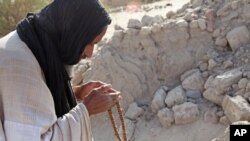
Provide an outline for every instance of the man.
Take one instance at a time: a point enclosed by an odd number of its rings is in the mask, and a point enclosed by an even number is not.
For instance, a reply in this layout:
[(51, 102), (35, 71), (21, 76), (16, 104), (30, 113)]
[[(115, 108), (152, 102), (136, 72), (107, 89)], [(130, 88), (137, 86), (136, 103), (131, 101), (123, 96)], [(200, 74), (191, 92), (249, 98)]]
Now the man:
[[(26, 18), (17, 25), (17, 29), (0, 39), (0, 116), (1, 120), (0, 125), (0, 140), (15, 141), (89, 141), (93, 140), (90, 126), (89, 115), (91, 115), (107, 111), (121, 98), (118, 91), (112, 89), (110, 85), (102, 82), (93, 81), (72, 89), (69, 80), (69, 76), (64, 66), (75, 65), (81, 58), (91, 57), (93, 51), (94, 45), (100, 41), (106, 33), (107, 27), (111, 22), (111, 20), (107, 13), (97, 0), (55, 0), (39, 12), (35, 14), (28, 14)], [(82, 101), (77, 104), (76, 99)]]

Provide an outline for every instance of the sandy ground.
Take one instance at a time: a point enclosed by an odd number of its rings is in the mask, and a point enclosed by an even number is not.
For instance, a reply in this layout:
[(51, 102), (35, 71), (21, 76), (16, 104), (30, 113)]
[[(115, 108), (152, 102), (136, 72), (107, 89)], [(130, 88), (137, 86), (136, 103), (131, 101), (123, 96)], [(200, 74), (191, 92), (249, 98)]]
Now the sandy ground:
[(135, 141), (211, 141), (214, 137), (219, 137), (223, 134), (225, 130), (225, 126), (218, 124), (206, 123), (201, 119), (193, 123), (184, 125), (175, 125), (168, 129), (167, 128), (163, 128), (159, 125), (158, 120), (154, 120), (151, 122), (140, 121), (137, 125), (135, 133)]
[[(166, 128), (162, 127), (156, 116), (155, 119), (154, 119), (150, 121), (146, 121), (142, 119), (137, 122), (135, 130), (133, 140), (131, 141), (211, 141), (212, 139), (220, 137), (224, 135), (224, 132), (226, 128), (227, 127), (221, 124), (216, 124), (205, 122), (202, 117), (197, 121), (189, 124), (181, 125), (174, 125), (170, 128)], [(99, 115), (103, 117), (99, 117), (92, 121), (92, 127), (95, 127), (91, 130), (93, 131), (95, 141), (116, 141), (116, 138), (112, 135), (114, 134), (109, 119), (105, 117), (104, 119), (103, 116), (108, 116), (104, 114), (105, 115)], [(119, 120), (116, 121), (119, 122)]]

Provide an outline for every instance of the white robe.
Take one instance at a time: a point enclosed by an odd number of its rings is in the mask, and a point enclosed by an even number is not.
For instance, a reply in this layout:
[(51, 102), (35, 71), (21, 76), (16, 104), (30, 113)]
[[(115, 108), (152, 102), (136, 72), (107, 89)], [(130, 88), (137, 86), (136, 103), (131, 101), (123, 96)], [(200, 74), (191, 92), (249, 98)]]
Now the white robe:
[(35, 57), (25, 43), (21, 41), (16, 31), (14, 31), (0, 39), (0, 120), (1, 118), (0, 127), (0, 141), (93, 141), (91, 130), (89, 115), (87, 110), (84, 104), (80, 103), (68, 113), (60, 118), (56, 117), (53, 99), (44, 79), (43, 73)]

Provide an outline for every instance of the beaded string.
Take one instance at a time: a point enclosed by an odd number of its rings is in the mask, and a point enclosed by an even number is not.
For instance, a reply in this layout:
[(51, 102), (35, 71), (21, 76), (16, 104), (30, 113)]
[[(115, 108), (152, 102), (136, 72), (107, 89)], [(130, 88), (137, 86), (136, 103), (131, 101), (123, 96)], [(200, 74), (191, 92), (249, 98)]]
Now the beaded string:
[(111, 109), (109, 110), (108, 111), (109, 117), (111, 121), (114, 131), (114, 133), (118, 140), (119, 141), (128, 141), (127, 138), (126, 128), (124, 119), (121, 106), (119, 102), (116, 104), (116, 105), (119, 116), (121, 122), (123, 135), (123, 140), (121, 138), (118, 132), (118, 127), (117, 129), (116, 123), (114, 119), (114, 117)]

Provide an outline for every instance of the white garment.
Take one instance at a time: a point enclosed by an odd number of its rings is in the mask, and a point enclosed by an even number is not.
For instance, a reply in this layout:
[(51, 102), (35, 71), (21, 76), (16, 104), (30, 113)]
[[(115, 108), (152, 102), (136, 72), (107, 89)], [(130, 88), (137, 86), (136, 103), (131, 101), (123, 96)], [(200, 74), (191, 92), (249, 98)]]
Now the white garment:
[(92, 136), (88, 111), (84, 105), (80, 103), (68, 113), (60, 118), (56, 117), (53, 99), (51, 94), (46, 84), (45, 83), (42, 71), (35, 57), (25, 43), (21, 41), (16, 31), (14, 31), (0, 39), (0, 116), (1, 120), (0, 125), (0, 141), (77, 141), (92, 141)]

